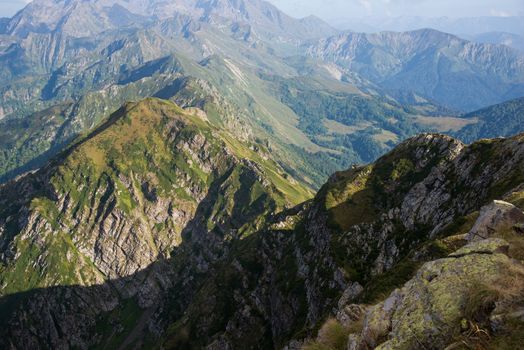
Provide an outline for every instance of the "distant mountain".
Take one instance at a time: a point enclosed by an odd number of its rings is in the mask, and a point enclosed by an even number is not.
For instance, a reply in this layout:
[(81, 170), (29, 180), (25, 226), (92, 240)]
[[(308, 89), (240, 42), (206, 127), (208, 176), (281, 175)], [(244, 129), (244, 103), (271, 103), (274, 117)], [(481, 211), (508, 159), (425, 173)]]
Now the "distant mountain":
[[(25, 38), (5, 36), (5, 52), (0, 57), (0, 74), (5, 78), (0, 86), (1, 115), (0, 130), (0, 179), (5, 180), (39, 166), (80, 133), (91, 128), (126, 101), (156, 96), (172, 100), (186, 108), (197, 107), (214, 116), (210, 122), (219, 125), (227, 124), (240, 137), (258, 138), (263, 143), (271, 143), (272, 151), (288, 161), (281, 164), (295, 176), (318, 187), (330, 173), (351, 164), (373, 160), (400, 140), (426, 129), (412, 122), (412, 116), (446, 114), (433, 102), (418, 96), (403, 105), (371, 83), (346, 70), (302, 56), (284, 57), (275, 52), (273, 44), (254, 36), (253, 32), (241, 24), (222, 27), (178, 13), (175, 17), (144, 23), (138, 28), (129, 27), (124, 30), (108, 30), (95, 36), (80, 38), (71, 37), (60, 31), (49, 33), (31, 33)], [(318, 25), (316, 18), (305, 18), (303, 22)]]
[(307, 47), (307, 51), (311, 56), (335, 63), (341, 67), (353, 71), (383, 87), (403, 91), (412, 91), (451, 107), (464, 110), (469, 110), (497, 103), (507, 99), (521, 96), (524, 90), (524, 53), (502, 46), (473, 43), (449, 34), (427, 29), (404, 33), (386, 32), (375, 34), (346, 33), (325, 39)]
[(470, 113), (462, 118), (475, 121), (454, 134), (457, 137), (464, 141), (469, 143), (482, 138), (506, 137), (521, 132), (524, 124), (524, 98), (519, 98)]
[(273, 37), (280, 40), (321, 37), (336, 32), (320, 19), (312, 19), (298, 20), (286, 15), (268, 2), (261, 0), (184, 0), (169, 2), (157, 0), (152, 1), (134, 0), (128, 1), (118, 0), (74, 1), (34, 0), (12, 18), (3, 31), (7, 34), (25, 37), (31, 32), (44, 33), (59, 31), (70, 36), (81, 37), (93, 35), (106, 30), (139, 25), (149, 20), (164, 19), (170, 18), (181, 14), (210, 23), (219, 23), (224, 20), (248, 24), (260, 35)]
[(341, 19), (329, 21), (336, 27), (343, 30), (350, 30), (358, 32), (402, 31), (411, 31), (425, 28), (429, 28), (461, 36), (462, 35), (473, 36), (488, 32), (505, 32), (520, 35), (524, 34), (524, 16), (518, 16), (500, 17), (494, 16), (457, 18), (441, 17), (419, 17), (402, 16), (400, 17), (370, 17)]
[(519, 35), (510, 33), (502, 32), (489, 32), (467, 37), (470, 40), (481, 43), (499, 44), (508, 46), (519, 50), (524, 52), (524, 36)]

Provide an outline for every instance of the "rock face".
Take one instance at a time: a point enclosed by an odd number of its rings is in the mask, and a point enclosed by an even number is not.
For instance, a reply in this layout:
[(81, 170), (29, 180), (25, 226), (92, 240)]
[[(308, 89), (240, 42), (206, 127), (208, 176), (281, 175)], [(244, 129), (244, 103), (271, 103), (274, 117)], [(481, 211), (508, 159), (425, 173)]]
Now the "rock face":
[[(443, 345), (442, 334), (451, 329), (456, 315), (463, 310), (471, 284), (459, 284), (466, 275), (494, 283), (506, 269), (519, 266), (505, 254), (519, 254), (513, 236), (466, 243), (465, 234), (471, 230), (476, 219), (483, 223), (490, 210), (480, 208), (497, 197), (521, 206), (524, 171), (524, 134), (507, 139), (486, 140), (467, 146), (449, 137), (433, 134), (420, 135), (405, 142), (373, 164), (334, 174), (313, 200), (305, 201), (309, 193), (266, 157), (262, 149), (248, 147), (194, 115), (189, 115), (170, 103), (152, 99), (129, 106), (45, 168), (2, 187), (0, 225), (2, 261), (0, 272), (2, 322), (0, 345), (6, 348), (128, 347), (130, 343), (141, 347), (233, 349), (298, 347), (312, 337), (317, 326), (330, 315), (349, 327), (365, 315), (364, 328), (350, 337), (352, 346), (416, 347), (416, 339)], [(508, 316), (501, 306), (493, 322)], [(461, 297), (453, 300), (453, 285)], [(381, 295), (391, 296), (377, 304)]]
[(510, 229), (515, 226), (524, 224), (524, 213), (520, 209), (509, 203), (502, 201), (494, 201), (493, 203), (481, 209), (479, 218), (467, 236), (468, 241), (477, 241), (485, 239), (500, 231)]

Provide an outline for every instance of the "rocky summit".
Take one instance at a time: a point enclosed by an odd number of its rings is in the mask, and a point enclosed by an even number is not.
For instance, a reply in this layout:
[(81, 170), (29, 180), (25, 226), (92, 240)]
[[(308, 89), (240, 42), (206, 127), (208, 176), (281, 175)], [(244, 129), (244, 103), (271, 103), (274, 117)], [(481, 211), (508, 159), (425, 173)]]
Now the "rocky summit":
[(140, 348), (188, 349), (364, 349), (519, 348), (524, 332), (524, 135), (478, 141), (468, 146), (448, 136), (427, 133), (407, 140), (375, 162), (333, 174), (316, 195), (274, 161), (271, 152), (262, 145), (241, 139), (209, 122), (206, 113), (193, 108), (185, 110), (171, 102), (153, 98), (123, 106), (89, 133), (81, 136), (39, 170), (20, 176), (0, 187), (0, 347), (7, 349), (117, 349)]

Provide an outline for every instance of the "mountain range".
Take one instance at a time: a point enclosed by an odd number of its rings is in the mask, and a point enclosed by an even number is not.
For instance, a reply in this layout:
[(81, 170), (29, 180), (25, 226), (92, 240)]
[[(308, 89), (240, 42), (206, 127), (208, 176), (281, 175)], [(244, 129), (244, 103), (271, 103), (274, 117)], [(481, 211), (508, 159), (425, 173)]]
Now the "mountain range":
[(524, 36), (516, 34), (503, 32), (488, 32), (469, 37), (465, 37), (471, 40), (481, 43), (502, 44), (519, 50), (524, 52)]
[[(196, 107), (206, 110), (228, 110), (214, 121), (229, 115), (227, 123), (242, 124), (243, 137), (256, 134), (262, 143), (271, 142), (279, 159), (288, 158), (290, 171), (317, 188), (331, 172), (354, 163), (371, 161), (404, 138), (423, 131), (456, 131), (475, 120), (459, 118), (464, 113), (518, 96), (522, 90), (523, 54), (503, 46), (471, 43), (450, 35), (429, 30), (373, 35), (339, 33), (314, 17), (296, 21), (263, 1), (209, 2), (186, 1), (168, 5), (162, 2), (49, 2), (40, 0), (32, 3), (9, 20), (0, 39), (0, 75), (3, 79), (0, 89), (0, 122), (4, 135), (0, 144), (1, 172), (4, 181), (41, 165), (81, 133), (94, 127), (103, 117), (116, 110), (126, 101), (153, 96), (172, 99), (184, 107)], [(200, 97), (182, 100), (188, 93), (177, 90), (198, 89)], [(178, 84), (183, 81), (196, 81), (192, 84)]]
[(82, 37), (95, 35), (107, 30), (138, 26), (155, 19), (166, 19), (181, 15), (203, 20), (206, 22), (219, 24), (225, 20), (235, 22), (247, 22), (260, 34), (272, 39), (280, 39), (287, 40), (319, 37), (334, 33), (336, 31), (316, 17), (310, 17), (298, 20), (284, 14), (268, 2), (259, 0), (205, 0), (201, 1), (185, 0), (175, 2), (134, 0), (128, 1), (99, 0), (95, 1), (67, 1), (39, 0), (31, 3), (11, 19), (5, 26), (4, 32), (11, 35), (24, 36), (34, 32), (41, 33), (60, 32), (75, 37)]
[(424, 28), (431, 28), (460, 36), (474, 36), (492, 32), (503, 32), (520, 35), (524, 34), (524, 25), (522, 21), (523, 16), (515, 14), (508, 16), (492, 16), (470, 17), (432, 17), (410, 16), (386, 17), (371, 17), (340, 19), (331, 21), (336, 28), (361, 32), (400, 31), (409, 31)]
[[(522, 53), (505, 47), (468, 42), (452, 35), (430, 30), (420, 30), (415, 32), (401, 33), (360, 34), (348, 33), (325, 39), (307, 49), (310, 55), (338, 64), (342, 67), (359, 73), (365, 78), (379, 85), (393, 90), (412, 91), (436, 101), (443, 105), (463, 110), (472, 110), (507, 99), (521, 97), (523, 90), (522, 80), (524, 75), (524, 57)], [(467, 84), (467, 89), (460, 88)]]
[(262, 0), (186, 0), (171, 2), (156, 0), (35, 0), (11, 18), (0, 21), (0, 349), (331, 349), (514, 349), (521, 345), (524, 328), (524, 237), (524, 53), (504, 45), (474, 42), (431, 29), (370, 34), (339, 31), (315, 17), (295, 19)]

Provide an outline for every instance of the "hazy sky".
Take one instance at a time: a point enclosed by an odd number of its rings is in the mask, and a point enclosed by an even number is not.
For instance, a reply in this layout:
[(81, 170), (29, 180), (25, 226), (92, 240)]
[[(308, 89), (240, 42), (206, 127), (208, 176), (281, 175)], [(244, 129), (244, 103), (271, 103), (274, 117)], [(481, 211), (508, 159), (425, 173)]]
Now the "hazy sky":
[(507, 16), (524, 15), (524, 0), (269, 0), (287, 13), (296, 17), (302, 17), (311, 14), (327, 19), (334, 19), (367, 16), (413, 16), (436, 17), (444, 16), (455, 17), (498, 16)]
[[(302, 17), (313, 14), (326, 19), (335, 19), (368, 16), (391, 16), (412, 15), (433, 17), (444, 16), (455, 17), (524, 15), (524, 0), (269, 0), (289, 14), (295, 17)], [(27, 1), (23, 0), (0, 0), (0, 16), (10, 16), (23, 7)]]

